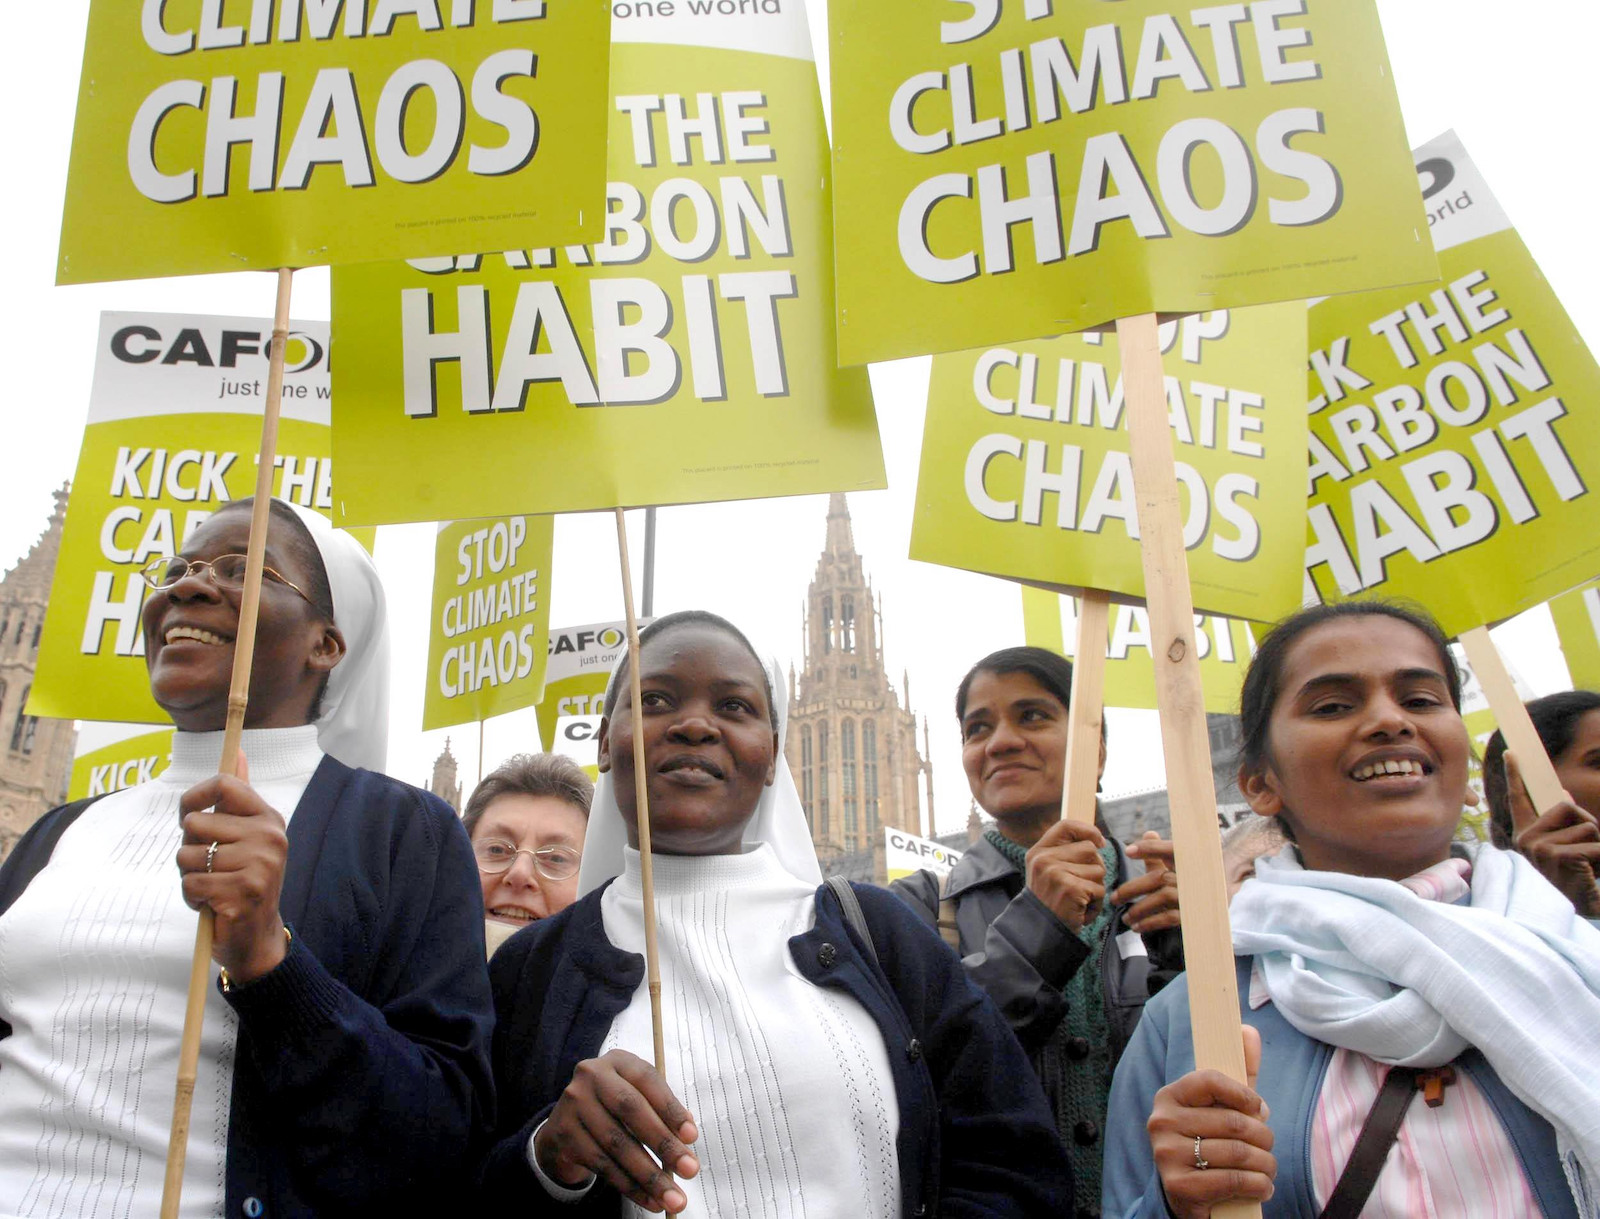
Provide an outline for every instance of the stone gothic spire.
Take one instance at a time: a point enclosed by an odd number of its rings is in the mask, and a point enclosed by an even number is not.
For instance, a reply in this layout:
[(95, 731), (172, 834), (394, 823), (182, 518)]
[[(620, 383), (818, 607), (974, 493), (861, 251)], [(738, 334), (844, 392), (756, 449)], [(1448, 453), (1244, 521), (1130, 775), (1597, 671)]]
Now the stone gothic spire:
[(458, 764), (451, 750), (449, 737), (447, 736), (444, 748), (435, 761), (429, 791), (443, 800), (460, 814), (462, 807), (462, 786), (458, 780)]
[(851, 523), (845, 493), (832, 493), (830, 497), (827, 519), (827, 529), (825, 550), (827, 554), (839, 557), (852, 556), (856, 554)]

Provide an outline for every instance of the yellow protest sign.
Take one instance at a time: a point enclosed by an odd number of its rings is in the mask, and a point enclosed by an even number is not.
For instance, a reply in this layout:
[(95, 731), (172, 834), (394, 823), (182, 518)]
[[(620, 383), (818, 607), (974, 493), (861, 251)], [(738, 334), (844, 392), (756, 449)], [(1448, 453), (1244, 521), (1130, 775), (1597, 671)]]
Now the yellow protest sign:
[[(1139, 600), (1145, 593), (1117, 340), (1090, 334), (935, 357), (933, 365), (910, 551), (911, 558), (1039, 583), (1098, 589)], [(1162, 329), (1167, 391), (1183, 494), (1190, 576), (1197, 609), (1256, 620), (1273, 620), (1300, 604), (1305, 426), (1305, 309), (1297, 304), (1200, 314)]]
[(1507, 618), (1600, 574), (1593, 493), (1600, 480), (1600, 371), (1565, 311), (1453, 132), (1423, 147), (1416, 154), (1444, 278), (1435, 286), (1329, 299), (1311, 310), (1311, 401), (1308, 575), (1324, 600), (1370, 595), (1410, 598), (1427, 605), (1450, 635)]
[(921, 837), (890, 827), (884, 827), (886, 881), (891, 882), (926, 869), (941, 877), (947, 876), (965, 853), (948, 847), (937, 841)]
[(554, 730), (549, 746), (549, 751), (572, 759), (582, 768), (592, 782), (598, 782), (598, 745), (601, 714), (558, 716), (554, 722)]
[(1600, 582), (1595, 582), (1553, 599), (1550, 608), (1561, 648), (1566, 660), (1573, 687), (1579, 689), (1600, 690)]
[(614, 25), (608, 209), (602, 243), (336, 269), (333, 280), (333, 323), (340, 347), (335, 447), (341, 462), (338, 520), (369, 523), (766, 497), (885, 485), (866, 373), (834, 368), (833, 251), (826, 143), (803, 6), (793, 3), (739, 16), (695, 12), (681, 0), (675, 5), (619, 5)]
[[(627, 631), (625, 622), (617, 621), (551, 629), (543, 699), (536, 713), (541, 742), (546, 750), (574, 755), (569, 747), (587, 747), (588, 736), (558, 737), (557, 722), (569, 718), (600, 717), (604, 710), (604, 693), (612, 668), (626, 649)], [(641, 632), (652, 619), (639, 619), (638, 626)]]
[(170, 762), (173, 730), (169, 728), (127, 737), (114, 743), (78, 754), (73, 761), (67, 796), (68, 801), (101, 796), (149, 781), (165, 771)]
[(830, 7), (841, 363), (851, 364), (1049, 336), (1151, 311), (1193, 313), (1430, 280), (1438, 273), (1427, 237), (1374, 0), (1272, 0), (1175, 10), (1166, 0), (1054, 3), (1049, 0), (836, 0)]
[[(172, 556), (218, 506), (253, 494), (271, 325), (266, 319), (106, 312), (101, 321), (87, 425), (69, 500), (28, 712), (40, 716), (155, 723), (168, 720), (149, 696), (140, 615), (149, 588), (137, 573), (155, 558)], [(294, 323), (288, 345), (274, 494), (327, 513), (332, 503), (326, 323)]]
[(554, 519), (548, 516), (514, 516), (509, 518), (441, 523), (436, 540), (432, 612), (423, 721), (423, 731), (484, 719), (537, 704), (543, 695), (549, 639), (549, 585)]
[[(1145, 608), (1117, 603), (1109, 608), (1103, 705), (1122, 708), (1157, 709), (1154, 664), (1151, 656), (1149, 616)], [(1195, 633), (1207, 713), (1237, 714), (1244, 674), (1257, 647), (1250, 622), (1196, 614)], [(1026, 585), (1021, 589), (1026, 643), (1074, 658), (1077, 636), (1076, 599)]]
[(598, 229), (603, 184), (608, 92), (606, 5), (525, 0), (278, 0), (92, 0), (72, 148), (57, 276), (62, 283), (362, 261), (509, 245), (532, 236), (553, 242), (589, 239)]

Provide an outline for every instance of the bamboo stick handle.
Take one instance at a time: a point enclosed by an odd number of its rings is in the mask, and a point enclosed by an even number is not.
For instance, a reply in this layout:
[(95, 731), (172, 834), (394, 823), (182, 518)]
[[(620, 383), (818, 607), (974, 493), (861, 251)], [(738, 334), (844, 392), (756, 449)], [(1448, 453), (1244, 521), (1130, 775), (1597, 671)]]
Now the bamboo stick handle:
[[(293, 271), (285, 267), (277, 272), (277, 290), (256, 484), (227, 713), (219, 774), (236, 774), (252, 667), (277, 446)], [(174, 1103), (160, 1209), (160, 1219), (177, 1219), (182, 1189), (205, 1003), (209, 991), (215, 917), (209, 908), (200, 909), (190, 973)]]
[(1461, 633), (1459, 637), (1473, 671), (1483, 689), (1508, 748), (1513, 752), (1536, 811), (1541, 815), (1568, 798), (1553, 764), (1515, 687), (1504, 661), (1486, 627), (1478, 627)]
[(1076, 646), (1074, 657), (1068, 721), (1066, 787), (1062, 813), (1065, 819), (1094, 824), (1103, 714), (1106, 635), (1110, 604), (1108, 594), (1098, 590), (1085, 590), (1079, 601)]
[(647, 980), (651, 1011), (654, 1063), (658, 1073), (665, 1077), (666, 1064), (653, 881), (653, 863), (648, 802), (648, 780), (643, 726), (641, 674), (642, 659), (640, 652), (624, 509), (615, 508), (630, 662), (629, 673), (633, 729), (632, 735)]
[[(1118, 320), (1117, 329), (1122, 365), (1162, 740), (1167, 774), (1196, 1065), (1202, 1069), (1218, 1069), (1241, 1083), (1246, 1081), (1240, 1012), (1201, 678), (1165, 386), (1155, 314)], [(1260, 1219), (1258, 1203), (1232, 1202), (1213, 1208), (1213, 1219)]]

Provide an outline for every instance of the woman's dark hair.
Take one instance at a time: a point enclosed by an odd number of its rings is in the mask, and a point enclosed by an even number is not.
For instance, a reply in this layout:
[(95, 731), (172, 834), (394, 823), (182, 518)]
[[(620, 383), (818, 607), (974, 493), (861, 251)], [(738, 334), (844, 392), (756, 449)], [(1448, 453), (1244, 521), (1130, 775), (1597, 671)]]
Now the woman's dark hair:
[(503, 795), (552, 796), (561, 799), (588, 817), (593, 793), (593, 786), (584, 770), (570, 758), (551, 753), (517, 754), (501, 764), (478, 784), (468, 801), (462, 819), (470, 838), (488, 806)]
[(1360, 617), (1384, 616), (1411, 626), (1427, 637), (1437, 650), (1453, 705), (1459, 712), (1461, 704), (1460, 674), (1449, 651), (1449, 641), (1437, 623), (1426, 612), (1389, 601), (1361, 600), (1305, 608), (1279, 621), (1262, 640), (1246, 674), (1240, 698), (1241, 744), (1238, 752), (1241, 771), (1256, 772), (1266, 764), (1270, 723), (1273, 710), (1280, 693), (1282, 671), (1289, 650), (1302, 636), (1325, 623)]
[[(778, 723), (778, 711), (774, 703), (774, 694), (771, 678), (766, 665), (742, 631), (726, 619), (705, 610), (687, 610), (666, 615), (656, 619), (639, 634), (640, 651), (656, 637), (676, 628), (688, 626), (703, 626), (722, 631), (732, 636), (748, 651), (762, 673), (764, 686), (768, 701), (769, 719), (775, 729)], [(603, 710), (605, 718), (609, 719), (628, 673), (629, 656), (625, 652), (608, 688)]]
[(1002, 676), (1017, 673), (1026, 674), (1058, 699), (1064, 708), (1070, 705), (1073, 668), (1071, 661), (1053, 651), (1041, 647), (1023, 646), (1002, 649), (988, 655), (973, 665), (959, 684), (955, 698), (955, 706), (958, 722), (963, 720), (971, 684), (980, 673)]
[[(1570, 749), (1575, 737), (1579, 721), (1589, 712), (1600, 710), (1600, 693), (1582, 690), (1573, 690), (1542, 697), (1526, 704), (1527, 710), (1546, 752), (1553, 761)], [(1483, 760), (1483, 784), (1489, 807), (1492, 845), (1506, 849), (1513, 848), (1515, 835), (1503, 760), (1507, 745), (1501, 732), (1496, 730), (1486, 745)]]
[[(308, 527), (288, 503), (274, 497), (269, 506), (269, 535), (292, 555), (305, 578), (301, 588), (310, 604), (326, 622), (333, 624), (335, 620), (331, 586), (321, 553)], [(325, 674), (309, 709), (308, 722), (314, 724), (321, 718), (323, 701), (330, 675)], [(254, 495), (227, 503), (213, 515), (226, 511), (249, 511), (253, 509)]]

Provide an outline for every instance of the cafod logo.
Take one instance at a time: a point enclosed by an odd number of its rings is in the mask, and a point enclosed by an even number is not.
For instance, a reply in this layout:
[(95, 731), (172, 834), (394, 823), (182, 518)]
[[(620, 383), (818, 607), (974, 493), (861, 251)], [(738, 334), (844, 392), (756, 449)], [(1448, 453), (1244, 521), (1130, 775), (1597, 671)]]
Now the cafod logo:
[(597, 647), (603, 651), (611, 651), (621, 647), (625, 642), (625, 633), (616, 627), (606, 627), (598, 630), (585, 630), (560, 633), (551, 637), (549, 652), (551, 656), (566, 653), (583, 653)]
[[(199, 327), (184, 327), (168, 338), (156, 327), (145, 324), (131, 324), (114, 331), (110, 343), (111, 354), (124, 364), (143, 365), (158, 362), (162, 366), (192, 365), (198, 367), (236, 368), (242, 356), (265, 360), (269, 358), (270, 334), (256, 330), (224, 329), (209, 336)], [(285, 373), (292, 374), (306, 371), (322, 364), (326, 354), (324, 345), (304, 332), (292, 331), (288, 334), (285, 355)]]

